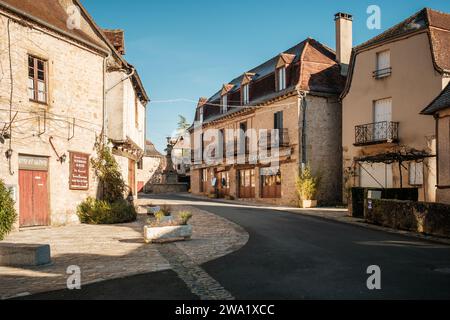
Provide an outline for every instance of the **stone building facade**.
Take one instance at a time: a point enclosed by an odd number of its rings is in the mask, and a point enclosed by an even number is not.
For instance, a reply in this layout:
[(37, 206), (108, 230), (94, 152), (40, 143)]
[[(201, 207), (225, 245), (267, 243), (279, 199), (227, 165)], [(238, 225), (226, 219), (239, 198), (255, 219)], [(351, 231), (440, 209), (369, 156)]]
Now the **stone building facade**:
[[(448, 57), (450, 42), (450, 15), (429, 9), (423, 9), (380, 35), (354, 48), (351, 61), (346, 87), (342, 95), (343, 111), (343, 156), (344, 178), (346, 189), (354, 186), (383, 188), (414, 187), (419, 188), (420, 201), (436, 201), (436, 148), (435, 123), (432, 118), (420, 115), (421, 110), (440, 93), (450, 80), (450, 63)], [(410, 154), (424, 151), (429, 157), (412, 161), (406, 161), (400, 165), (398, 161), (373, 163), (365, 160), (389, 158), (391, 154)]]
[[(309, 38), (297, 45), (224, 85), (220, 91), (210, 98), (201, 98), (198, 103), (194, 125), (190, 129), (193, 160), (191, 168), (191, 190), (194, 195), (216, 195), (220, 197), (244, 199), (250, 201), (297, 206), (299, 201), (295, 186), (297, 177), (304, 166), (310, 165), (314, 173), (322, 178), (318, 196), (319, 203), (323, 205), (339, 203), (341, 196), (341, 168), (339, 164), (341, 148), (341, 106), (338, 99), (346, 79), (342, 74), (348, 61), (339, 61), (335, 52), (313, 39)], [(259, 150), (267, 150), (269, 158), (276, 161), (268, 161), (262, 158)], [(342, 52), (351, 50), (351, 45), (340, 45)], [(342, 16), (337, 14), (337, 25), (341, 22)]]
[[(105, 133), (105, 122), (107, 106), (105, 96), (108, 65), (116, 64), (123, 59), (78, 1), (74, 0), (48, 0), (38, 4), (30, 0), (0, 0), (0, 59), (2, 67), (0, 75), (0, 178), (12, 189), (19, 215), (16, 228), (77, 223), (76, 206), (88, 197), (97, 197), (97, 182), (89, 162), (95, 155), (94, 145), (98, 137)], [(75, 14), (75, 28), (70, 27), (69, 22), (71, 13)]]

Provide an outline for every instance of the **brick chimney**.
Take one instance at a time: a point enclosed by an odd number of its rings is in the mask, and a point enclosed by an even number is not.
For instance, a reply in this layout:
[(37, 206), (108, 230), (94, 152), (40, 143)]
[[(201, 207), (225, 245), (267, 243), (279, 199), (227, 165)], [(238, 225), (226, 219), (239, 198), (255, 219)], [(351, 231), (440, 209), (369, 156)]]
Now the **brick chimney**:
[(125, 47), (124, 34), (124, 30), (118, 29), (111, 30), (109, 29), (105, 29), (103, 30), (105, 34), (105, 35), (109, 41), (114, 47), (121, 55), (125, 55)]
[(353, 25), (353, 19), (352, 15), (345, 13), (339, 13), (335, 14), (336, 32), (336, 57), (337, 61), (341, 64), (343, 73), (346, 75), (350, 61), (353, 44), (353, 33), (352, 29)]

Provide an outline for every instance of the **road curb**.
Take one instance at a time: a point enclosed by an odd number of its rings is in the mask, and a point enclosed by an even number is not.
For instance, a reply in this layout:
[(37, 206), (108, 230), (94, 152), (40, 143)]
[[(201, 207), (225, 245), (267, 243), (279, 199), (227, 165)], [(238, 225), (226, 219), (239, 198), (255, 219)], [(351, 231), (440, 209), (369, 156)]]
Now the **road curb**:
[[(311, 213), (311, 210), (302, 210), (298, 209), (294, 210), (290, 210), (285, 208), (279, 208), (270, 206), (270, 209), (304, 216), (318, 218), (350, 225), (362, 227), (373, 230), (386, 232), (391, 234), (395, 234), (417, 239), (441, 244), (450, 245), (450, 239), (444, 238), (412, 232), (410, 231), (398, 230), (367, 223), (364, 219), (354, 218), (348, 216), (344, 217), (333, 217)], [(214, 199), (188, 194), (177, 194), (179, 196), (191, 199), (205, 200), (214, 202), (230, 204), (235, 204), (259, 207), (267, 209), (267, 205), (264, 205), (256, 203), (250, 203), (234, 201), (230, 200)], [(341, 212), (340, 208), (335, 210)]]

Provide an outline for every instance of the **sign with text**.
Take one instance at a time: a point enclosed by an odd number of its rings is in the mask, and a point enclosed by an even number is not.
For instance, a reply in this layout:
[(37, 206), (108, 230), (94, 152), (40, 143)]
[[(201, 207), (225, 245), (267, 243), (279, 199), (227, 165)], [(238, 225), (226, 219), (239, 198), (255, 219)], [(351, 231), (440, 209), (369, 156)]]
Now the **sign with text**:
[(90, 155), (81, 153), (70, 152), (70, 179), (69, 183), (70, 190), (89, 190), (89, 163)]
[(22, 170), (43, 171), (47, 171), (48, 169), (48, 162), (49, 162), (47, 157), (30, 156), (24, 155), (19, 155), (19, 169)]

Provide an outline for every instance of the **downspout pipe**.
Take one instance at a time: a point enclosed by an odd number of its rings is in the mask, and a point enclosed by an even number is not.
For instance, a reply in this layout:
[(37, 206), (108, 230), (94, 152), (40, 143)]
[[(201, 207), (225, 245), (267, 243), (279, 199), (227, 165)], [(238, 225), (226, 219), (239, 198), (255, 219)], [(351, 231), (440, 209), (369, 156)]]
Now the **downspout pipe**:
[(308, 107), (306, 99), (307, 93), (304, 91), (298, 91), (299, 97), (299, 105), (301, 116), (301, 125), (300, 123), (301, 129), (300, 135), (301, 147), (301, 169), (303, 170), (306, 168), (307, 164), (307, 107)]
[(113, 56), (110, 52), (104, 59), (103, 64), (103, 113), (102, 134), (102, 141), (105, 145), (107, 141), (107, 112), (107, 92), (106, 88), (107, 70), (107, 60)]
[(137, 70), (133, 67), (131, 67), (131, 73), (130, 73), (124, 78), (117, 83), (106, 91), (106, 94), (113, 90), (116, 87), (123, 82), (129, 79), (135, 75), (136, 71)]

